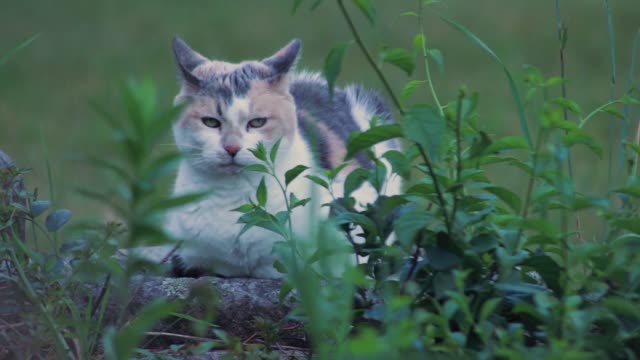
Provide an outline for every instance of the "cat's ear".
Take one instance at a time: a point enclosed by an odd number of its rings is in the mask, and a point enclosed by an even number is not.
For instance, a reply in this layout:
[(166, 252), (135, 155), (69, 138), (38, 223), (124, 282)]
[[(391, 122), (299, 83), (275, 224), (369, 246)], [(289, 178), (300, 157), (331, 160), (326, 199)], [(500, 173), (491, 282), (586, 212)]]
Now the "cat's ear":
[(189, 47), (183, 40), (178, 37), (174, 37), (172, 46), (178, 68), (183, 79), (189, 85), (196, 87), (200, 87), (201, 80), (192, 72), (196, 67), (202, 63), (209, 60)]
[(285, 74), (293, 67), (298, 57), (301, 45), (299, 39), (294, 39), (288, 44), (273, 55), (272, 56), (262, 60), (263, 63), (268, 66), (273, 70), (276, 75), (280, 75)]

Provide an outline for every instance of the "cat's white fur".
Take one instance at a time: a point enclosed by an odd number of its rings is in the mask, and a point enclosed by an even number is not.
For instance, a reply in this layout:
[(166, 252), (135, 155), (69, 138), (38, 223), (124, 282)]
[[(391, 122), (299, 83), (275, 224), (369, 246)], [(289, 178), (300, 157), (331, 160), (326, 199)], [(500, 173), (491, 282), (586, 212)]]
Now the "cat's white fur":
[[(280, 138), (281, 142), (276, 161), (276, 175), (282, 180), (286, 171), (298, 165), (316, 168), (312, 152), (296, 128), (295, 108), (286, 83), (296, 78), (322, 83), (324, 79), (316, 73), (287, 74), (277, 85), (261, 85), (263, 92), (251, 93), (243, 97), (234, 97), (230, 104), (224, 107), (222, 130), (207, 128), (200, 122), (200, 118), (216, 111), (209, 99), (199, 99), (196, 95), (172, 129), (178, 148), (187, 155), (180, 164), (174, 189), (175, 196), (206, 191), (207, 197), (171, 211), (166, 220), (165, 229), (172, 237), (184, 241), (177, 253), (188, 268), (205, 269), (227, 277), (245, 277), (274, 278), (281, 276), (273, 267), (275, 257), (272, 252), (274, 242), (282, 240), (275, 233), (254, 226), (238, 237), (244, 225), (237, 222), (241, 214), (232, 210), (251, 200), (255, 201), (256, 188), (265, 174), (242, 170), (242, 166), (259, 162), (249, 150), (263, 142), (268, 149)], [(347, 89), (347, 97), (350, 104), (352, 116), (362, 130), (367, 129), (375, 109), (356, 97)], [(281, 190), (273, 178), (265, 176), (268, 197), (267, 208), (272, 214), (286, 209)], [(313, 210), (308, 206), (293, 209), (292, 220), (294, 233), (304, 236), (309, 227)], [(250, 129), (247, 124), (251, 119), (262, 116), (279, 118), (287, 124), (281, 132), (256, 129)], [(289, 191), (301, 199), (318, 192), (311, 181), (300, 177), (290, 185)], [(378, 194), (370, 185), (366, 184), (353, 194), (361, 205), (374, 201)], [(148, 257), (158, 260), (166, 257), (172, 246), (146, 248), (144, 252)], [(194, 72), (217, 71), (233, 65), (210, 62), (196, 68)], [(401, 186), (399, 178), (391, 177), (386, 186), (386, 194), (398, 194)], [(225, 143), (235, 142), (242, 146), (234, 158), (224, 148)], [(252, 98), (257, 99), (266, 94), (274, 97), (261, 108), (252, 103)], [(337, 196), (341, 195), (346, 171), (337, 178), (334, 189)], [(374, 152), (378, 157), (391, 148), (387, 143), (375, 145)], [(175, 101), (180, 102), (189, 92), (189, 87), (185, 84)], [(321, 193), (315, 204), (330, 201), (328, 193)], [(224, 166), (233, 159), (235, 165)]]
[[(204, 191), (209, 191), (209, 195), (203, 200), (188, 205), (170, 213), (165, 229), (174, 237), (185, 240), (180, 253), (183, 262), (191, 267), (196, 267), (214, 270), (216, 274), (229, 277), (242, 276), (265, 278), (274, 278), (280, 275), (272, 266), (275, 258), (272, 254), (273, 244), (280, 239), (275, 233), (256, 227), (251, 228), (240, 237), (237, 236), (244, 225), (238, 223), (239, 213), (232, 210), (252, 199), (256, 203), (255, 193), (260, 180), (264, 174), (250, 171), (242, 171), (228, 176), (205, 174), (195, 168), (186, 160), (180, 165), (174, 189), (175, 195)], [(304, 141), (296, 134), (291, 141), (282, 140), (275, 164), (278, 177), (283, 180), (285, 171), (299, 165), (314, 166), (311, 153)], [(273, 213), (286, 209), (281, 191), (274, 179), (266, 175), (265, 180), (268, 196), (267, 209)], [(302, 233), (308, 227), (309, 215), (304, 208), (297, 208), (292, 215), (292, 222), (295, 232)], [(300, 198), (311, 195), (311, 182), (299, 179), (291, 184), (290, 190)], [(241, 114), (246, 107), (246, 102), (241, 100), (233, 102), (227, 114)], [(253, 155), (246, 150), (255, 147), (259, 139), (247, 140), (241, 154), (245, 150), (253, 163)]]

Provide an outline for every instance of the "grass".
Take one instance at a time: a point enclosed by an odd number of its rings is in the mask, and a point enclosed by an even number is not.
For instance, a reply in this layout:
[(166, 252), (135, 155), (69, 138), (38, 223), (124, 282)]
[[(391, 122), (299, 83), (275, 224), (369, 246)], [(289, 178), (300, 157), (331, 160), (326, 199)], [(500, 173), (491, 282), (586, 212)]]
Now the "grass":
[[(118, 0), (97, 4), (68, 0), (62, 5), (39, 0), (26, 3), (10, 0), (3, 6), (0, 21), (6, 31), (0, 32), (0, 51), (13, 47), (36, 33), (42, 33), (38, 39), (0, 68), (0, 147), (16, 158), (20, 165), (35, 168), (29, 188), (37, 187), (44, 198), (50, 198), (45, 164), (39, 138), (40, 127), (49, 148), (49, 157), (54, 171), (56, 200), (80, 214), (95, 215), (105, 213), (71, 190), (76, 186), (90, 184), (98, 189), (106, 183), (94, 170), (72, 159), (86, 150), (96, 153), (108, 151), (109, 146), (104, 125), (99, 122), (88, 101), (97, 99), (114, 105), (118, 88), (117, 79), (127, 76), (139, 78), (149, 76), (156, 80), (163, 100), (169, 103), (177, 89), (175, 72), (169, 44), (173, 35), (179, 34), (207, 55), (235, 61), (266, 56), (294, 37), (301, 37), (304, 49), (299, 67), (319, 70), (331, 44), (351, 38), (346, 24), (333, 22), (340, 16), (338, 7), (325, 3), (309, 14), (309, 4), (303, 3), (295, 16), (290, 15), (291, 1), (270, 2), (266, 7), (263, 1), (253, 0), (233, 2), (214, 0), (204, 2), (159, 4), (147, 0), (133, 3)], [(437, 7), (443, 15), (465, 25), (493, 49), (518, 80), (522, 63), (531, 63), (548, 75), (559, 74), (556, 21), (553, 4), (520, 0), (488, 0), (481, 2), (449, 0)], [(446, 63), (444, 75), (433, 70), (432, 79), (441, 99), (454, 98), (461, 83), (482, 94), (478, 111), (489, 123), (480, 124), (487, 132), (500, 134), (520, 134), (516, 109), (502, 101), (511, 94), (507, 82), (495, 80), (502, 70), (480, 49), (432, 14), (424, 24), (430, 47), (441, 49)], [(562, 1), (562, 17), (569, 30), (569, 39), (565, 50), (568, 93), (586, 109), (593, 109), (608, 97), (609, 33), (602, 2)], [(412, 48), (405, 34), (417, 33), (415, 22), (397, 14), (415, 9), (415, 1), (378, 1), (379, 27), (373, 29), (366, 18), (354, 15), (355, 25), (364, 30), (363, 41), (371, 50), (389, 44)], [(610, 3), (619, 69), (628, 69), (640, 8), (630, 1)], [(605, 189), (607, 181), (606, 159), (599, 160), (588, 152), (577, 149), (573, 155), (576, 181), (579, 188), (584, 191)], [(364, 57), (354, 47), (347, 55), (339, 81), (343, 83), (355, 81), (381, 89), (382, 85), (363, 64)], [(401, 71), (384, 67), (392, 88), (398, 93), (408, 79)], [(594, 132), (606, 134), (606, 116), (599, 116), (587, 125)], [(413, 98), (431, 99), (427, 88), (417, 90)], [(625, 80), (616, 84), (617, 95), (625, 90)], [(422, 79), (424, 69), (417, 69), (415, 76)], [(607, 139), (603, 134), (599, 139), (606, 145)], [(517, 179), (524, 189), (525, 179)]]

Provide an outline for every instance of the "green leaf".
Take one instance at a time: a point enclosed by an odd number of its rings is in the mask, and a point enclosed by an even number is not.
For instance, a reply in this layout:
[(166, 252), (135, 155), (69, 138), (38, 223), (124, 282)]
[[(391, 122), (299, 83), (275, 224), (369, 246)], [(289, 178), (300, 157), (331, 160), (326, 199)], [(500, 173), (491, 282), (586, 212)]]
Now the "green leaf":
[(236, 208), (231, 210), (232, 211), (240, 212), (242, 213), (246, 213), (251, 211), (255, 209), (255, 205), (250, 203), (246, 203)]
[(281, 143), (282, 138), (276, 141), (276, 142), (272, 147), (270, 151), (270, 159), (272, 163), (274, 163), (276, 159), (277, 153)]
[(349, 137), (347, 144), (347, 154), (345, 159), (350, 159), (360, 151), (369, 148), (374, 145), (384, 141), (403, 136), (402, 129), (399, 124), (392, 124), (388, 125), (381, 125), (370, 128), (363, 132), (359, 132), (354, 135)]
[(311, 175), (306, 175), (305, 177), (315, 183), (321, 186), (326, 189), (329, 189), (329, 184), (323, 179), (317, 176)]
[(618, 118), (619, 119), (624, 119), (625, 117), (623, 113), (618, 109), (616, 104), (610, 104), (602, 109), (602, 111), (614, 116)]
[(0, 58), (0, 66), (4, 65), (9, 59), (20, 51), (28, 46), (34, 41), (42, 34), (38, 33), (37, 33), (30, 38), (24, 41), (10, 50), (1, 57)]
[(294, 193), (290, 193), (290, 205), (291, 209), (293, 209), (300, 206), (304, 206), (309, 202), (311, 201), (311, 198), (298, 199), (295, 195)]
[(195, 202), (204, 198), (207, 194), (207, 192), (198, 192), (189, 194), (181, 195), (169, 198), (158, 200), (154, 202), (150, 205), (146, 207), (142, 213), (146, 214), (163, 211), (174, 208), (179, 207), (191, 203)]
[(377, 23), (378, 19), (377, 15), (376, 10), (371, 0), (353, 0), (354, 3), (369, 20), (374, 26)]
[(50, 202), (45, 200), (38, 200), (32, 202), (30, 207), (31, 209), (31, 214), (34, 218), (38, 216), (47, 210), (50, 206)]
[(368, 234), (373, 235), (377, 235), (377, 227), (375, 223), (371, 219), (364, 215), (356, 213), (348, 212), (343, 212), (335, 216), (334, 221), (339, 225), (353, 223), (361, 226)]
[(269, 170), (268, 169), (265, 165), (259, 164), (253, 164), (243, 167), (244, 172), (245, 171), (249, 171), (260, 172), (270, 174)]
[(297, 165), (297, 166), (285, 172), (285, 185), (287, 186), (297, 177), (303, 172), (308, 169), (309, 169), (309, 167), (302, 165)]
[(145, 306), (137, 315), (134, 319), (130, 321), (121, 329), (117, 331), (112, 327), (108, 329), (103, 338), (105, 357), (110, 360), (130, 359), (132, 354), (144, 337), (146, 332), (150, 330), (159, 320), (168, 316), (179, 309), (180, 303), (176, 301), (168, 302), (163, 299), (159, 299)]
[(387, 62), (392, 64), (406, 72), (409, 77), (413, 72), (415, 68), (415, 54), (405, 49), (401, 48), (391, 48), (383, 50), (379, 53), (380, 62)]
[(70, 219), (72, 215), (71, 211), (67, 209), (59, 209), (50, 213), (46, 218), (45, 223), (46, 227), (49, 232), (54, 232), (58, 230), (67, 223)]
[(597, 141), (597, 140), (586, 131), (581, 128), (576, 128), (563, 135), (562, 139), (564, 144), (568, 147), (578, 144), (584, 145), (594, 152), (598, 157), (602, 158), (603, 154), (603, 150), (601, 145)]
[(400, 94), (400, 99), (403, 103), (406, 102), (408, 98), (409, 98), (416, 88), (426, 83), (426, 81), (424, 80), (411, 80), (404, 86)]
[(258, 202), (259, 205), (263, 207), (266, 205), (267, 201), (267, 191), (265, 183), (265, 178), (263, 177), (260, 182), (256, 191), (256, 198)]
[(290, 281), (283, 281), (279, 293), (279, 303), (283, 303), (287, 296), (291, 293), (294, 288)]
[(436, 12), (439, 17), (453, 28), (461, 33), (475, 43), (495, 60), (499, 64), (500, 64), (507, 77), (512, 97), (516, 106), (519, 118), (521, 130), (523, 133), (528, 148), (531, 150), (533, 146), (527, 120), (522, 101), (515, 82), (505, 63), (499, 58), (491, 48), (468, 29), (461, 25), (447, 18)]
[(553, 100), (554, 103), (560, 106), (564, 109), (568, 110), (578, 115), (582, 114), (581, 113), (581, 109), (578, 104), (574, 101), (564, 98), (557, 98)]
[(492, 298), (484, 302), (481, 308), (479, 317), (478, 322), (481, 322), (488, 319), (488, 318), (495, 310), (497, 306), (501, 303), (502, 299), (500, 298)]
[(508, 136), (499, 139), (492, 143), (486, 148), (485, 153), (490, 154), (506, 150), (523, 149), (528, 149), (527, 143), (520, 137), (512, 136)]
[(267, 157), (266, 153), (267, 153), (266, 149), (263, 143), (259, 142), (256, 147), (255, 149), (249, 149), (250, 152), (258, 159), (265, 162), (267, 161)]
[(471, 248), (474, 252), (478, 254), (483, 253), (496, 248), (498, 246), (498, 242), (496, 238), (493, 234), (480, 234), (472, 238), (470, 242)]
[(486, 151), (490, 145), (491, 145), (492, 141), (487, 133), (483, 131), (479, 131), (479, 137), (475, 137), (469, 151), (469, 159), (475, 158), (487, 153)]
[(415, 236), (431, 222), (433, 217), (431, 213), (423, 209), (412, 211), (404, 214), (399, 217), (394, 224), (394, 229), (396, 233), (397, 237), (401, 244), (408, 246), (413, 244)]
[(550, 257), (547, 255), (533, 255), (521, 263), (521, 265), (526, 266), (538, 273), (547, 286), (557, 294), (555, 295), (562, 296), (563, 292), (563, 289), (560, 283), (560, 279), (559, 274), (563, 273), (563, 269)]
[(328, 86), (330, 94), (333, 94), (333, 91), (336, 80), (341, 71), (342, 64), (346, 51), (353, 42), (341, 42), (343, 43), (338, 43), (331, 49), (329, 53), (325, 59), (323, 73), (327, 81)]
[(419, 144), (427, 153), (433, 161), (437, 161), (440, 157), (445, 138), (446, 128), (445, 121), (436, 109), (427, 105), (416, 105), (407, 109), (402, 126), (405, 137)]
[(442, 52), (438, 49), (433, 48), (429, 49), (428, 49), (427, 53), (429, 57), (433, 59), (437, 66), (440, 73), (444, 73), (444, 60)]
[(425, 248), (429, 257), (430, 263), (431, 268), (437, 271), (446, 271), (454, 268), (460, 265), (462, 261), (460, 257), (455, 254), (448, 251), (439, 247), (430, 246)]
[(521, 200), (517, 194), (506, 188), (496, 186), (488, 187), (485, 190), (495, 195), (508, 205), (512, 209), (516, 212), (519, 212), (521, 207)]
[(325, 169), (324, 172), (325, 174), (329, 180), (334, 180), (339, 173), (349, 165), (349, 163), (348, 162), (344, 162), (339, 165), (331, 169)]
[(399, 175), (404, 179), (409, 179), (411, 174), (411, 160), (406, 157), (404, 153), (396, 150), (389, 150), (382, 156), (387, 160), (391, 166), (393, 172)]
[(623, 298), (615, 296), (611, 296), (604, 299), (603, 304), (613, 312), (617, 314), (637, 319), (640, 319), (640, 308), (638, 308), (637, 304), (628, 299)]
[(364, 168), (357, 168), (350, 172), (347, 176), (344, 183), (344, 192), (343, 197), (347, 198), (357, 189), (361, 186), (363, 182), (369, 178), (369, 171)]
[(304, 0), (294, 0), (291, 12), (293, 14), (295, 14)]
[(420, 17), (418, 16), (420, 15), (415, 12), (409, 11), (408, 11), (401, 13), (400, 16), (405, 16), (416, 17)]

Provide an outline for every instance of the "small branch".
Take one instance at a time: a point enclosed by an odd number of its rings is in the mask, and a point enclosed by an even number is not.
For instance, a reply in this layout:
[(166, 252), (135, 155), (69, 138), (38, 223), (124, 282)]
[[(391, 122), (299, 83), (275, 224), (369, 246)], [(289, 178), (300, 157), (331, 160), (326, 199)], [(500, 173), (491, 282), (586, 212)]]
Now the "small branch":
[(418, 2), (419, 11), (418, 15), (419, 29), (420, 33), (422, 36), (421, 46), (425, 69), (426, 79), (432, 95), (438, 109), (440, 115), (444, 118), (444, 113), (443, 108), (436, 93), (431, 76), (430, 68), (428, 59), (428, 55), (426, 43), (426, 37), (423, 24), (423, 0), (417, 0)]
[[(544, 134), (544, 130), (542, 130), (538, 137), (536, 145), (534, 152), (532, 156), (532, 173), (529, 180), (521, 217), (523, 222), (527, 219), (528, 215), (528, 211), (535, 182), (535, 179), (537, 171), (538, 155), (540, 148), (542, 144), (542, 139)], [(522, 235), (523, 231), (523, 226), (520, 226), (516, 237), (516, 241), (518, 241)]]
[(178, 338), (180, 339), (189, 340), (200, 342), (206, 342), (211, 341), (216, 342), (220, 342), (220, 340), (218, 339), (214, 339), (202, 337), (173, 333), (165, 332), (159, 332), (149, 331), (144, 333), (146, 334), (144, 335), (157, 337), (160, 336)]
[(445, 225), (447, 229), (448, 234), (452, 236), (452, 225), (446, 209), (446, 202), (441, 188), (434, 169), (432, 164), (427, 154), (421, 144), (416, 143), (422, 158), (428, 168), (429, 174), (434, 184), (434, 185), (440, 206), (442, 208)]
[(104, 299), (106, 293), (110, 283), (112, 274), (110, 272), (105, 279), (105, 280), (99, 294), (94, 303), (90, 313), (90, 318), (93, 318), (101, 303)]
[[(456, 159), (457, 163), (456, 172), (456, 184), (461, 184), (461, 175), (463, 168), (462, 160), (461, 127), (461, 118), (462, 102), (465, 95), (463, 90), (460, 90), (458, 97), (456, 112), (456, 123), (455, 127), (456, 145)], [(459, 199), (456, 192), (454, 195), (454, 201), (452, 213), (451, 217), (452, 217), (451, 221), (455, 224), (455, 220)]]
[(420, 240), (420, 234), (418, 233), (415, 237), (414, 242), (416, 247), (411, 260), (411, 267), (409, 270), (405, 279), (403, 279), (401, 286), (401, 293), (405, 293), (405, 291), (406, 285), (413, 275), (417, 266), (418, 261), (420, 253), (420, 243), (419, 238)]
[(400, 102), (394, 93), (390, 85), (365, 46), (355, 26), (344, 5), (343, 0), (337, 0), (338, 4), (356, 42), (365, 56), (370, 65), (374, 70), (376, 74), (382, 83), (389, 96), (392, 100), (395, 106), (398, 110), (401, 115), (404, 115), (404, 110)]
[[(609, 38), (610, 62), (611, 69), (610, 88), (610, 102), (614, 102), (616, 81), (616, 69), (615, 46), (615, 40), (613, 28), (613, 20), (610, 5), (608, 0), (604, 0), (605, 9), (607, 18), (607, 26)], [(611, 187), (613, 180), (613, 166), (614, 130), (616, 122), (614, 118), (611, 114), (609, 117), (608, 136), (609, 148), (608, 181), (608, 186)]]
[[(36, 304), (45, 320), (48, 326), (50, 331), (52, 331), (55, 339), (55, 344), (61, 355), (65, 354), (67, 358), (71, 359), (75, 358), (65, 339), (49, 311), (45, 303), (41, 302), (41, 297), (36, 293), (26, 275), (14, 251), (10, 250), (9, 253), (12, 261), (16, 268), (19, 279), (25, 293), (31, 302)], [(5, 242), (7, 238), (2, 234), (2, 238)]]

